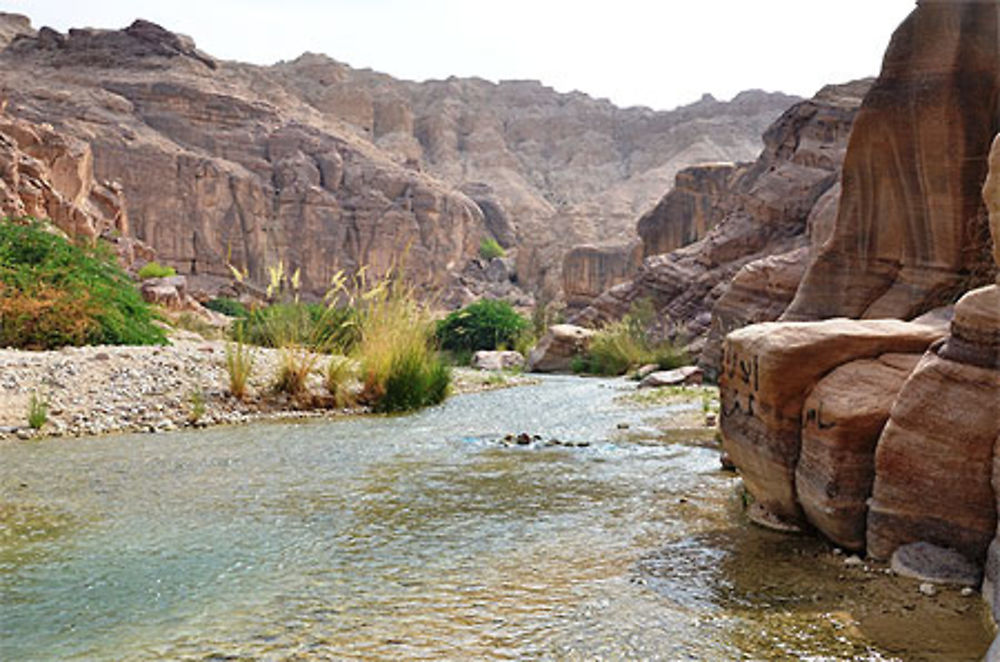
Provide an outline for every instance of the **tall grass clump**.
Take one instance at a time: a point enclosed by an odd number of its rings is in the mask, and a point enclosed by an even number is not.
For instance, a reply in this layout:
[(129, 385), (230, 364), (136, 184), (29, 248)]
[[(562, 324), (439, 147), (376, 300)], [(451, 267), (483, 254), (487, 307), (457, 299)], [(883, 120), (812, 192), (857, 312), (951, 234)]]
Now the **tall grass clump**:
[(118, 265), (113, 255), (102, 243), (95, 246), (78, 245), (52, 232), (46, 224), (32, 220), (16, 221), (0, 219), (0, 345), (39, 350), (52, 349), (68, 345), (107, 344), (165, 344), (166, 337), (162, 329), (155, 325), (153, 311), (143, 300), (130, 278)]
[(620, 320), (606, 324), (593, 335), (587, 353), (576, 361), (573, 366), (576, 371), (602, 375), (621, 375), (632, 369), (649, 364), (656, 364), (662, 369), (670, 369), (685, 365), (688, 361), (686, 354), (672, 342), (665, 340), (655, 340), (648, 330), (655, 314), (649, 304), (639, 304)]
[(227, 343), (225, 356), (226, 362), (226, 368), (229, 380), (229, 391), (233, 396), (242, 401), (247, 396), (247, 386), (252, 373), (255, 359), (252, 351), (238, 335), (235, 341)]
[(49, 406), (47, 402), (44, 398), (39, 397), (37, 393), (32, 393), (29, 401), (27, 419), (30, 428), (37, 430), (41, 429), (48, 420), (48, 412)]
[(351, 387), (356, 379), (357, 371), (355, 362), (346, 356), (334, 354), (330, 358), (324, 376), (324, 384), (328, 392), (333, 396), (335, 405), (339, 407), (344, 407), (355, 404)]
[(358, 303), (359, 339), (355, 352), (360, 365), (362, 386), (361, 399), (378, 412), (404, 412), (439, 403), (446, 397), (450, 379), (450, 371), (436, 351), (434, 322), (427, 307), (419, 302), (412, 288), (390, 273), (371, 287), (362, 287)]

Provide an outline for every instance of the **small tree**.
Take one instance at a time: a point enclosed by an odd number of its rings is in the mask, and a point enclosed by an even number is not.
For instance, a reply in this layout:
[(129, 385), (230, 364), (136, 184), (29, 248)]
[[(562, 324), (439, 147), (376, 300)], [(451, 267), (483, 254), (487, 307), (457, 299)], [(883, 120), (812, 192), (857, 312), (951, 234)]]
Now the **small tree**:
[(457, 351), (493, 350), (502, 345), (510, 347), (514, 345), (522, 332), (530, 326), (528, 321), (514, 310), (508, 302), (499, 300), (483, 299), (449, 315), (438, 324), (437, 336), (443, 349)]

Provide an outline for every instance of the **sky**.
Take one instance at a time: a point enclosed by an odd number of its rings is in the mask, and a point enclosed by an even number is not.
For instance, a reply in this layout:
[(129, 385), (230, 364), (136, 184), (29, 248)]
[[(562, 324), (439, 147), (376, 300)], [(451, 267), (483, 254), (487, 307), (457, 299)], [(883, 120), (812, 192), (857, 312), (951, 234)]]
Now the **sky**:
[(0, 10), (29, 15), (36, 28), (46, 25), (63, 32), (72, 27), (123, 28), (139, 16), (193, 37), (200, 49), (218, 58), (264, 64), (293, 59), (305, 51), (321, 52), (357, 68), (366, 67), (411, 80), (473, 75), (491, 80), (537, 79), (561, 92), (578, 90), (623, 106), (640, 105), (666, 110), (699, 99), (705, 92), (727, 100), (743, 89), (755, 88), (810, 96), (824, 85), (877, 74), (892, 32), (915, 6), (915, 0), (841, 0), (823, 3), (806, 0), (504, 0), (498, 3), (469, 0), (179, 0), (148, 2), (139, 0), (5, 0)]

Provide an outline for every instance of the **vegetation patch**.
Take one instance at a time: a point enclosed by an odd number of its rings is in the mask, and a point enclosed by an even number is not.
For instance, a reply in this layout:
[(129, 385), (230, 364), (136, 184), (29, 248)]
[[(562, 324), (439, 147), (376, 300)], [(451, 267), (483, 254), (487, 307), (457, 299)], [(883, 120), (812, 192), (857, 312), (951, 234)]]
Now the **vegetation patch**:
[(176, 270), (172, 267), (162, 265), (155, 261), (151, 261), (146, 264), (138, 271), (137, 275), (140, 280), (145, 280), (155, 278), (171, 277), (176, 275)]
[(166, 344), (164, 331), (154, 324), (154, 313), (141, 297), (134, 284), (103, 245), (93, 247), (75, 244), (51, 232), (47, 225), (32, 220), (20, 221), (2, 220), (0, 224), (0, 345), (24, 349), (43, 350), (91, 344)]
[(689, 358), (683, 350), (669, 340), (656, 340), (649, 330), (656, 316), (651, 305), (647, 302), (633, 306), (632, 311), (620, 320), (605, 325), (594, 334), (587, 353), (574, 359), (572, 367), (575, 372), (610, 376), (623, 374), (644, 365), (655, 364), (662, 370), (672, 369), (688, 364)]
[(488, 237), (481, 240), (479, 251), (480, 257), (487, 260), (500, 257), (506, 257), (506, 250), (501, 246), (495, 238)]
[(249, 316), (249, 310), (244, 304), (237, 300), (225, 297), (218, 297), (210, 300), (204, 304), (207, 309), (235, 318), (245, 318)]
[(529, 331), (531, 326), (529, 321), (516, 312), (508, 302), (499, 300), (483, 299), (450, 314), (437, 325), (436, 335), (443, 349), (455, 352), (470, 352), (519, 346), (519, 339)]

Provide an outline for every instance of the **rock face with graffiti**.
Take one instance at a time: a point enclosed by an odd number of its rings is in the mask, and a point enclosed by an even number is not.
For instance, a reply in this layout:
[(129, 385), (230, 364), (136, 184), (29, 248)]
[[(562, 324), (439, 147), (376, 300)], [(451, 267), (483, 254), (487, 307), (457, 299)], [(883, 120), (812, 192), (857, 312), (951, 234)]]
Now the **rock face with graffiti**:
[[(786, 320), (842, 315), (864, 318), (776, 322), (745, 327), (726, 336), (721, 376), (723, 442), (753, 498), (757, 522), (784, 527), (813, 528), (839, 546), (879, 559), (900, 558), (916, 543), (963, 557), (983, 573), (982, 594), (994, 605), (994, 617), (1000, 616), (1000, 454), (1000, 288), (995, 282), (1000, 253), (1000, 175), (1000, 108), (992, 91), (971, 111), (961, 100), (971, 86), (1000, 87), (999, 9), (995, 3), (924, 1), (895, 35), (881, 76), (865, 102), (850, 140), (836, 225), (786, 313)], [(907, 99), (910, 108), (933, 108), (934, 130), (915, 129), (907, 112), (888, 112)], [(958, 302), (909, 322), (873, 318), (914, 315), (947, 298)], [(879, 148), (898, 156), (910, 149), (914, 158), (896, 158), (887, 172), (879, 171)], [(977, 231), (981, 227), (992, 231), (993, 261), (975, 268), (980, 257), (990, 255), (990, 239)], [(947, 60), (948, 65), (921, 72), (919, 67)], [(938, 52), (950, 43), (947, 58)], [(918, 101), (927, 94), (929, 106)]]

